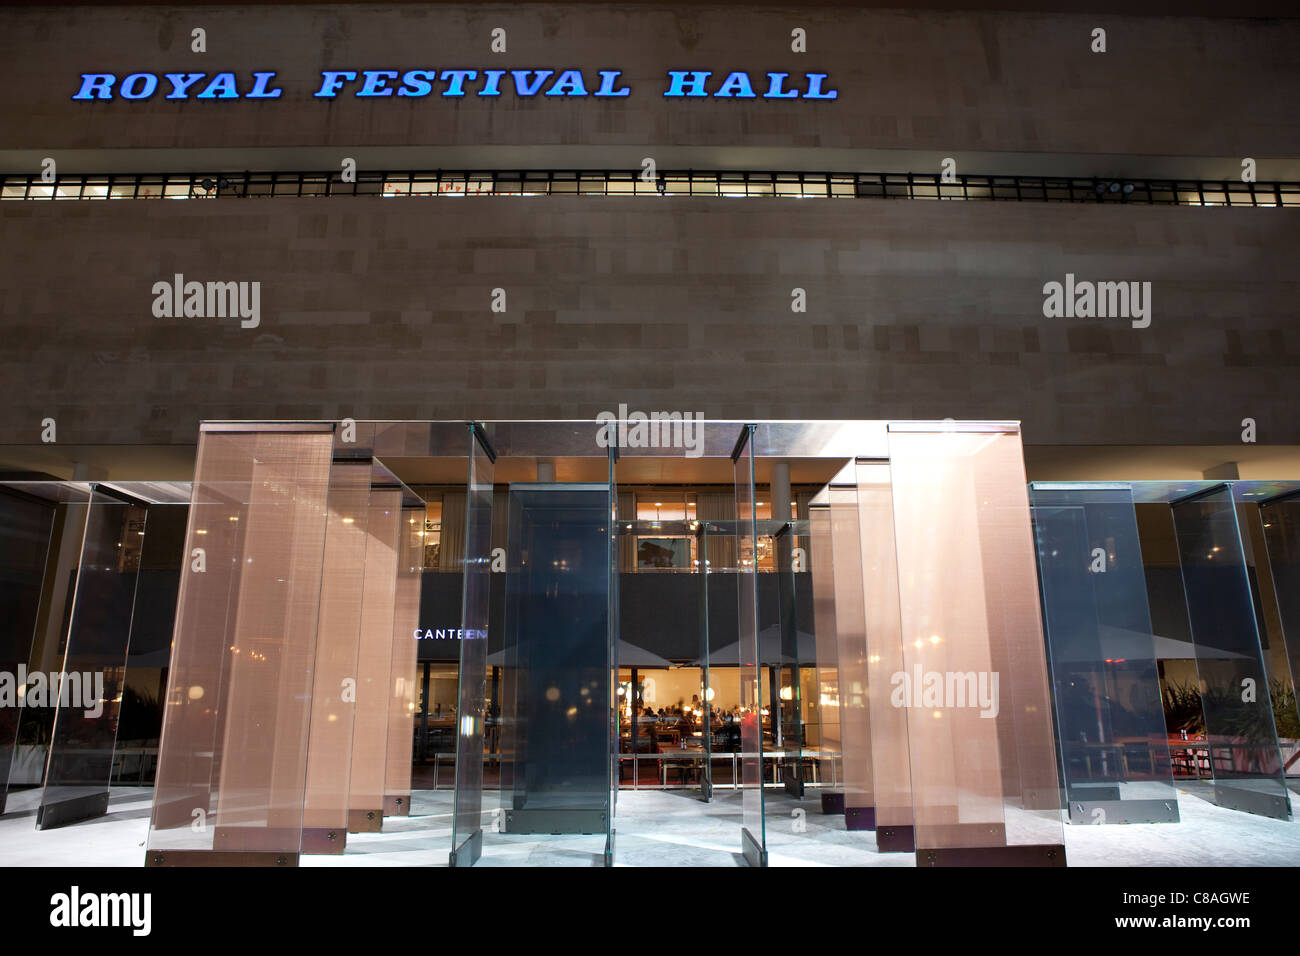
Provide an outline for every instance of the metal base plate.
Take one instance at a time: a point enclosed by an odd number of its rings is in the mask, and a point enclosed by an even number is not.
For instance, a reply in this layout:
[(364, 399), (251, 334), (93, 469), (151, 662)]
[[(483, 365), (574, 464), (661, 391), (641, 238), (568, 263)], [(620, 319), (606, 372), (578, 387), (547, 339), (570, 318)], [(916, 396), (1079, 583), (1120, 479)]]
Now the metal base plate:
[(339, 855), (345, 852), (347, 829), (340, 827), (333, 828), (323, 827), (304, 827), (302, 831), (301, 850), (302, 854), (319, 855)]
[(1276, 819), (1287, 820), (1291, 819), (1291, 808), (1289, 798), (1286, 792), (1280, 785), (1271, 793), (1240, 786), (1234, 786), (1230, 781), (1216, 781), (1214, 787), (1214, 802), (1219, 806)]
[(103, 793), (97, 793), (58, 801), (48, 804), (43, 803), (37, 808), (36, 826), (38, 830), (53, 828), (104, 815), (108, 812), (109, 795), (106, 789)]
[(845, 814), (846, 829), (853, 831), (876, 830), (875, 807), (845, 807)]
[(760, 845), (747, 828), (742, 828), (742, 851), (745, 859), (749, 866), (756, 867), (768, 867), (768, 859), (766, 850)]
[(482, 848), (483, 830), (477, 829), (449, 854), (449, 867), (453, 868), (460, 867), (471, 867), (480, 859)]
[(1060, 844), (1030, 845), (925, 849), (916, 851), (917, 867), (977, 866), (982, 867), (1066, 867), (1065, 847)]
[(295, 867), (299, 865), (299, 854), (256, 851), (238, 852), (228, 852), (209, 850), (163, 850), (146, 852), (145, 867), (220, 867), (224, 866), (245, 867)]
[(910, 825), (877, 825), (876, 832), (877, 851), (882, 853), (903, 852), (913, 852), (915, 848), (915, 834), (914, 827)]
[(1179, 812), (1176, 800), (1118, 800), (1100, 800), (1071, 800), (1069, 807), (1069, 823), (1080, 825), (1147, 823), (1179, 823)]
[(845, 811), (845, 796), (843, 792), (825, 791), (821, 791), (821, 813), (828, 815), (842, 815)]
[(383, 812), (381, 808), (372, 810), (348, 810), (348, 832), (353, 833), (378, 832), (382, 831)]
[(410, 816), (410, 794), (401, 794), (399, 795), (385, 795), (383, 799), (383, 816), (389, 817)]
[(522, 834), (590, 834), (605, 833), (608, 828), (608, 815), (606, 811), (594, 809), (512, 809), (505, 812), (504, 832)]

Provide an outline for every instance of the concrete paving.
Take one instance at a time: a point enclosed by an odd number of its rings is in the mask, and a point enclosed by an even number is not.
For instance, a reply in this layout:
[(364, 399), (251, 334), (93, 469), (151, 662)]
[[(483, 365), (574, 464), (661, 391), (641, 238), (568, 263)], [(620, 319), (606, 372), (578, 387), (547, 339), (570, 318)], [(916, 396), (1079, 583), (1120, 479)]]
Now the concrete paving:
[[(1062, 827), (1070, 866), (1292, 866), (1300, 863), (1300, 822), (1274, 820), (1216, 807), (1200, 793), (1179, 789), (1180, 823)], [(740, 792), (721, 789), (709, 805), (686, 791), (620, 791), (616, 816), (616, 866), (728, 867), (742, 865), (739, 833), (743, 812)], [(33, 827), (40, 790), (11, 792), (8, 812), (0, 818), (0, 866), (141, 866), (144, 860), (152, 790), (116, 787), (108, 816), (42, 833)], [(770, 865), (775, 866), (914, 866), (912, 854), (877, 854), (873, 833), (845, 831), (843, 817), (822, 816), (816, 790), (800, 801), (770, 789), (765, 814)], [(412, 817), (386, 819), (382, 833), (350, 835), (345, 855), (303, 857), (303, 866), (445, 866), (451, 842), (452, 793), (426, 790), (413, 793)], [(599, 866), (605, 840), (600, 836), (528, 836), (497, 833), (494, 829), (496, 794), (485, 795), (483, 866)]]

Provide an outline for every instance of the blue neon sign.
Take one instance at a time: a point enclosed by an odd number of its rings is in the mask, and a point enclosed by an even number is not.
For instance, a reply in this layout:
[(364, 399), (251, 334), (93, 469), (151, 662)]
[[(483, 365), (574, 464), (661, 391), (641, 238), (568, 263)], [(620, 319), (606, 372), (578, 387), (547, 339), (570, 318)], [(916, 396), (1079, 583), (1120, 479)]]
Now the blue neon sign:
[[(312, 96), (317, 99), (406, 97), (421, 98), (436, 94), (447, 98), (512, 96), (519, 97), (613, 98), (631, 96), (632, 89), (622, 78), (622, 70), (536, 69), (428, 69), (323, 70)], [(71, 99), (79, 101), (115, 100), (147, 101), (159, 94), (166, 100), (276, 99), (283, 95), (275, 71), (256, 71), (243, 77), (235, 72), (201, 73), (81, 73), (81, 83)], [(773, 72), (753, 74), (738, 70), (722, 74), (698, 70), (669, 70), (662, 94), (663, 98), (783, 99), (836, 100), (839, 92), (829, 86), (829, 74)]]

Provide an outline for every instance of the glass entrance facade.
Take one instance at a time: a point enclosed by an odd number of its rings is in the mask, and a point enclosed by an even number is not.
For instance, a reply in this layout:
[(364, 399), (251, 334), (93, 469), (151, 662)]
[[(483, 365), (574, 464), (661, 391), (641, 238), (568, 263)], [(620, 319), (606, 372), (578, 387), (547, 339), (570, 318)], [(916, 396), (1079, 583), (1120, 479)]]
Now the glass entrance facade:
[[(415, 862), (468, 866), (483, 861), (583, 857), (608, 865), (619, 861), (619, 790), (632, 834), (648, 826), (634, 803), (670, 795), (700, 809), (734, 800), (735, 857), (761, 867), (797, 842), (804, 859), (837, 862), (842, 831), (876, 854), (911, 854), (917, 865), (1066, 865), (1064, 826), (1180, 821), (1178, 790), (1192, 790), (1226, 810), (1289, 821), (1295, 744), (1294, 639), (1287, 602), (1296, 482), (1028, 482), (1015, 422), (703, 422), (699, 457), (670, 446), (618, 446), (616, 422), (212, 423), (204, 426), (192, 483), (7, 483), (9, 655), (20, 661), (64, 598), (64, 666), (102, 679), (101, 707), (54, 699), (39, 825), (52, 827), (107, 812), (107, 795), (132, 760), (138, 784), (155, 777), (147, 865), (291, 865), (399, 831)], [(130, 675), (154, 663), (165, 704), (154, 740), (124, 737)], [(132, 641), (154, 642), (138, 594), (175, 609), (167, 660)], [(0, 746), (14, 765), (23, 731), (10, 728)]]

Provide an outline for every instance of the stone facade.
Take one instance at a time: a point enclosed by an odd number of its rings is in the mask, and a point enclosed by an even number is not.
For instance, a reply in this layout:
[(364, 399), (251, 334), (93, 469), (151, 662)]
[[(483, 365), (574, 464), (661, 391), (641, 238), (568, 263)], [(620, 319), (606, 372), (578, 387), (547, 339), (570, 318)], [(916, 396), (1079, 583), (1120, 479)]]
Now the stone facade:
[[(861, 200), (590, 198), (372, 198), (0, 203), (0, 246), (7, 250), (0, 353), (0, 443), (36, 444), (44, 416), (57, 418), (60, 443), (190, 443), (200, 419), (382, 418), (391, 419), (588, 417), (618, 407), (699, 411), (711, 418), (1017, 418), (1029, 443), (1232, 444), (1245, 416), (1257, 419), (1261, 443), (1300, 443), (1294, 393), (1300, 359), (1300, 281), (1293, 267), (1300, 217), (1288, 210), (1016, 203)], [(1152, 282), (1151, 324), (1136, 329), (1128, 319), (1044, 318), (1043, 285), (1071, 273), (1081, 280), (1143, 280)], [(152, 286), (178, 273), (188, 280), (261, 282), (261, 324), (245, 330), (235, 318), (154, 318)], [(791, 311), (795, 288), (806, 290), (807, 312)], [(504, 289), (506, 312), (492, 312), (493, 289)]]
[[(0, 202), (4, 281), (0, 288), (0, 444), (36, 445), (42, 418), (56, 418), (60, 444), (192, 444), (200, 419), (589, 417), (620, 404), (729, 418), (1022, 418), (1028, 444), (1235, 444), (1244, 417), (1257, 419), (1260, 443), (1300, 443), (1294, 396), (1299, 350), (1296, 210), (920, 201), (550, 197), (77, 202)], [(1158, 175), (1172, 167), (1235, 179), (1242, 155), (1258, 158), (1260, 180), (1299, 178), (1300, 21), (1107, 16), (1108, 53), (1089, 51), (1095, 15), (720, 6), (328, 5), (0, 9), (0, 59), (16, 82), (0, 84), (0, 171), (34, 173), (47, 155), (65, 172), (242, 169), (332, 170), (349, 155), (365, 170), (400, 160), (430, 168), (640, 168), (641, 159), (711, 168), (932, 170), (952, 155), (961, 171)], [(629, 97), (312, 98), (323, 69), (619, 69)], [(82, 72), (277, 71), (280, 99), (72, 101)], [(666, 70), (726, 71), (828, 73), (837, 100), (664, 99)], [(1081, 280), (1152, 282), (1152, 323), (1140, 330), (1124, 319), (1044, 318), (1043, 285), (1070, 274)], [(261, 282), (261, 325), (243, 330), (237, 320), (155, 317), (152, 286), (179, 273), (194, 281)], [(508, 53), (489, 52), (492, 28), (507, 28)], [(808, 53), (790, 52), (790, 30), (808, 30)], [(190, 29), (207, 30), (207, 53), (190, 52)], [(506, 312), (491, 311), (493, 289), (505, 290)], [(806, 312), (791, 311), (793, 289), (805, 290)]]
[[(163, 169), (191, 149), (246, 169), (248, 150), (265, 149), (260, 165), (300, 163), (303, 153), (273, 153), (293, 147), (336, 169), (342, 154), (372, 166), (396, 148), (421, 149), (445, 168), (536, 164), (638, 168), (643, 156), (696, 165), (789, 163), (788, 168), (823, 169), (892, 150), (908, 154), (882, 169), (934, 169), (945, 156), (957, 158), (959, 171), (976, 172), (983, 152), (1001, 156), (992, 172), (1010, 173), (1033, 153), (1091, 156), (1080, 173), (1152, 176), (1159, 157), (1220, 157), (1202, 175), (1236, 177), (1240, 156), (1261, 158), (1260, 179), (1299, 178), (1300, 128), (1291, 118), (1300, 84), (1300, 20), (1201, 19), (1078, 14), (753, 8), (734, 4), (677, 6), (259, 5), (206, 8), (130, 7), (0, 10), (0, 61), (15, 82), (0, 83), (0, 160), (8, 170), (32, 171), (46, 155), (95, 172), (123, 162)], [(634, 90), (630, 97), (573, 102), (566, 97), (398, 97), (313, 99), (322, 70), (413, 69), (618, 69)], [(147, 101), (73, 102), (83, 72), (234, 71), (241, 75), (276, 70), (284, 95), (258, 101), (168, 101), (160, 91)], [(827, 73), (837, 100), (668, 100), (662, 96), (668, 70), (709, 70), (715, 85), (728, 70)], [(207, 53), (190, 52), (190, 30), (207, 30)], [(507, 29), (507, 53), (490, 52), (491, 30)], [(808, 53), (791, 52), (791, 29), (807, 30)], [(1107, 28), (1107, 53), (1091, 53), (1091, 31)]]

